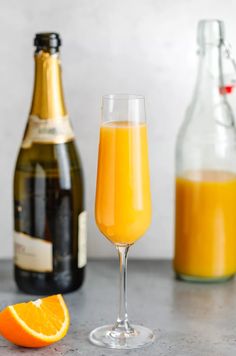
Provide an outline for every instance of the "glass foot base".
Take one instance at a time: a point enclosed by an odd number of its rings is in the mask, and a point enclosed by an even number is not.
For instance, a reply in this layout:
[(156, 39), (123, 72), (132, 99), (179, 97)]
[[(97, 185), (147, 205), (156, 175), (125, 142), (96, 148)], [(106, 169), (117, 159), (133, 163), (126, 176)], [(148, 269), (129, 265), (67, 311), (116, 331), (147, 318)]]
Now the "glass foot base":
[(95, 329), (90, 333), (89, 338), (92, 343), (98, 346), (115, 349), (130, 349), (139, 348), (144, 346), (154, 341), (155, 337), (153, 332), (149, 329), (145, 327), (137, 325), (133, 325), (132, 332), (128, 332), (116, 333), (114, 330), (114, 325), (104, 325), (106, 326), (99, 327)]
[(176, 278), (183, 281), (197, 283), (219, 283), (227, 281), (233, 278), (235, 276), (233, 275), (235, 274), (221, 277), (200, 277), (187, 275), (180, 273), (176, 273)]

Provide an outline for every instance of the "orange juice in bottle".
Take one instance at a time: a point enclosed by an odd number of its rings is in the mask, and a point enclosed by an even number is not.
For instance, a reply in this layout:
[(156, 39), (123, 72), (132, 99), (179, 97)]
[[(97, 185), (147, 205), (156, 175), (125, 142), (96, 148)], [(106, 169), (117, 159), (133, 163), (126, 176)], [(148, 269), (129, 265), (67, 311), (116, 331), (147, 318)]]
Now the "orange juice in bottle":
[(194, 276), (208, 279), (228, 278), (236, 272), (236, 216), (235, 210), (236, 194), (236, 174), (222, 171), (196, 171), (194, 172), (187, 172), (184, 176), (176, 178), (176, 224), (175, 269), (179, 274), (187, 276)]

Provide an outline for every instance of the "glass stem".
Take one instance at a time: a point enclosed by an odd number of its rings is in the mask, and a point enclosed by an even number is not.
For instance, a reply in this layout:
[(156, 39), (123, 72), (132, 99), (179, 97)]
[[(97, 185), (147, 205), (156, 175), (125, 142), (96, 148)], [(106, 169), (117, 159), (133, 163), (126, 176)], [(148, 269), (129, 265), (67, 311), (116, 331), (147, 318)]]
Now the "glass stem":
[(133, 329), (130, 327), (128, 319), (127, 306), (127, 257), (130, 245), (117, 245), (116, 247), (118, 251), (119, 260), (120, 272), (120, 287), (119, 308), (119, 312), (117, 320), (115, 325), (113, 329), (115, 331), (124, 332), (128, 333), (133, 332)]

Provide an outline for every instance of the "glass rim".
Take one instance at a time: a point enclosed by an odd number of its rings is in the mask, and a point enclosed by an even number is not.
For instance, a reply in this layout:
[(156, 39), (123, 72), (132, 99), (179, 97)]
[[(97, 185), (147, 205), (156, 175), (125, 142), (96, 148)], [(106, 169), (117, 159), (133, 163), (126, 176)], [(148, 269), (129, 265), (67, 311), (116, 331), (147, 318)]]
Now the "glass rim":
[(104, 100), (128, 100), (126, 101), (133, 100), (143, 100), (146, 98), (142, 95), (134, 94), (125, 94), (119, 93), (117, 94), (111, 94), (103, 95), (102, 98)]

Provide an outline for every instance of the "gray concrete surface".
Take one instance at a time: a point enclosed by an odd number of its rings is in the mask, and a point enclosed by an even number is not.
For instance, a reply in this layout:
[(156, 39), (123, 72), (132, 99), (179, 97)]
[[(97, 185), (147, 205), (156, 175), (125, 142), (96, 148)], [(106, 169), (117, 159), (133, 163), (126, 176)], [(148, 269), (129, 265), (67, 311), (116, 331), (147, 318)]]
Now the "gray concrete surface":
[[(188, 284), (174, 280), (170, 261), (130, 261), (129, 266), (128, 292), (129, 300), (129, 311), (131, 322), (141, 323), (155, 330), (156, 340), (151, 346), (137, 350), (127, 351), (115, 351), (99, 348), (90, 344), (88, 340), (88, 333), (95, 327), (114, 321), (117, 309), (118, 268), (117, 261), (110, 260), (106, 261), (92, 261), (88, 263), (86, 283), (81, 290), (65, 296), (71, 315), (71, 326), (67, 336), (60, 342), (49, 347), (37, 350), (30, 350), (13, 346), (0, 337), (0, 356), (13, 355), (52, 356), (56, 355), (109, 356), (127, 355), (134, 356), (164, 356), (236, 356), (236, 282), (232, 280), (223, 284), (211, 284), (207, 285), (193, 284)], [(3, 260), (0, 264), (0, 309), (8, 304), (28, 300), (29, 296), (20, 293), (16, 288), (11, 275), (11, 263)]]

